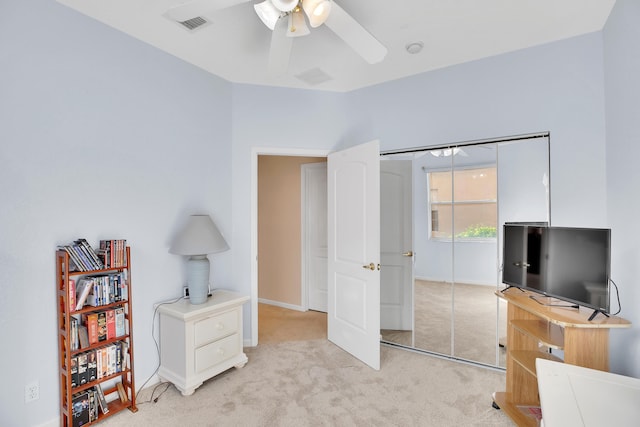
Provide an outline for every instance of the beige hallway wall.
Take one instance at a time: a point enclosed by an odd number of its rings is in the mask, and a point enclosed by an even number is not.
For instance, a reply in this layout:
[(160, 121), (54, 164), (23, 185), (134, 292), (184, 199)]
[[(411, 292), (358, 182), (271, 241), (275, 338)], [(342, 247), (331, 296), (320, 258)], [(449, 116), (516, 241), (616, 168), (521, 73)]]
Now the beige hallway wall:
[(258, 157), (258, 298), (297, 306), (301, 305), (301, 184), (300, 165), (308, 163), (326, 162), (326, 158), (312, 157), (274, 156), (262, 155)]

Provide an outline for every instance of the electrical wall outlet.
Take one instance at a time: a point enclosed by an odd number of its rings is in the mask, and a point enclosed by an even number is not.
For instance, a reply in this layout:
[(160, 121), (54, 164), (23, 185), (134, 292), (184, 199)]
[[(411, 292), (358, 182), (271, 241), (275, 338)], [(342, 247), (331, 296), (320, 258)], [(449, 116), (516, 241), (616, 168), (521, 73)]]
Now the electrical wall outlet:
[[(188, 286), (184, 286), (183, 289), (183, 298), (188, 299), (189, 299), (189, 290)], [(211, 286), (208, 289), (208, 295), (209, 297), (212, 296)]]
[(37, 380), (25, 385), (25, 403), (31, 402), (39, 399), (39, 383)]

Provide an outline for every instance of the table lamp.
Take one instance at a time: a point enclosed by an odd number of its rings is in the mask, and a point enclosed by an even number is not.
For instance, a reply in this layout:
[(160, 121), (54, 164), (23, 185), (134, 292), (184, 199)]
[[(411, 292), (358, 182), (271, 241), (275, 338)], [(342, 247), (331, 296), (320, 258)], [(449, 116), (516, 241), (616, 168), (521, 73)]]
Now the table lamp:
[(191, 215), (185, 226), (176, 236), (169, 250), (171, 254), (185, 255), (190, 257), (187, 264), (187, 283), (191, 305), (206, 303), (208, 297), (210, 264), (206, 255), (225, 251), (230, 248), (216, 226), (208, 215)]

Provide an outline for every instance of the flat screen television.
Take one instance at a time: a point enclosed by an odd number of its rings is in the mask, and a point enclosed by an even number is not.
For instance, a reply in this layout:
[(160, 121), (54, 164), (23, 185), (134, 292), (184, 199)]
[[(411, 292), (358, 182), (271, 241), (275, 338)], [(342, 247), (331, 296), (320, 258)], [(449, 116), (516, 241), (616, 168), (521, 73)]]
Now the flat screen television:
[(508, 285), (525, 289), (575, 304), (587, 307), (606, 314), (610, 312), (609, 296), (610, 260), (611, 229), (587, 228), (554, 227), (517, 223), (506, 223), (504, 227), (503, 260), (503, 282)]

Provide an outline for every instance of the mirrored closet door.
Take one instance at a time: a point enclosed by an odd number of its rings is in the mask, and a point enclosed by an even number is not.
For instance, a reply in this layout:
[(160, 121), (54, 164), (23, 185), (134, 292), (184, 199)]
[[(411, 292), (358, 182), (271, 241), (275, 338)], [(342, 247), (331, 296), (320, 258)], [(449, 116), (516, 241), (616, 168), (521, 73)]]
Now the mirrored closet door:
[(490, 366), (505, 366), (505, 349), (501, 347), (506, 330), (506, 306), (495, 295), (496, 289), (501, 289), (502, 225), (506, 222), (549, 222), (549, 149), (548, 134), (539, 134), (424, 149), (397, 150), (381, 156), (381, 317), (382, 341)]

